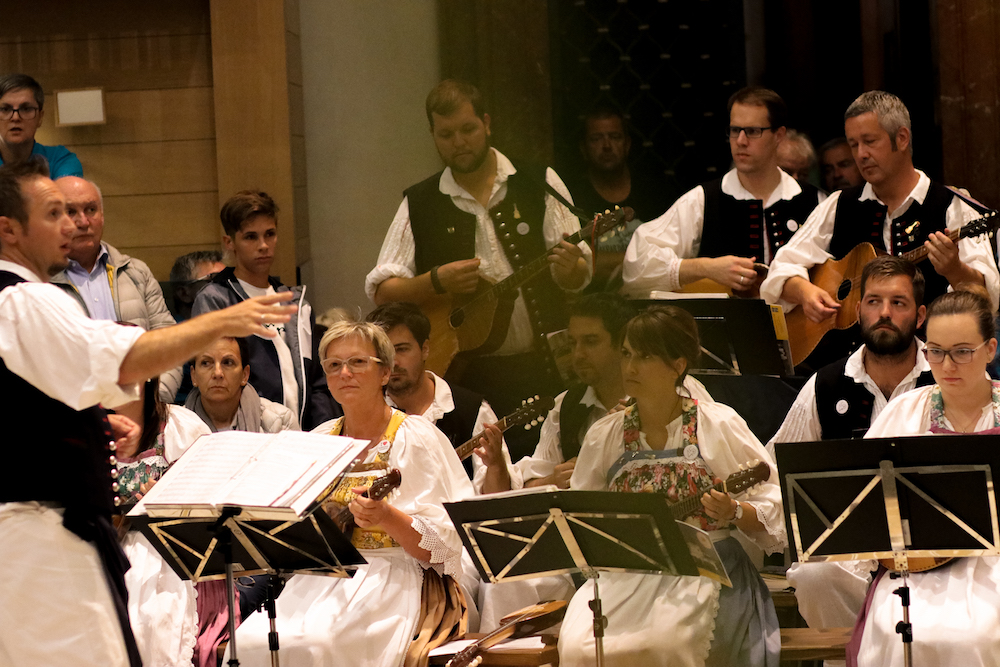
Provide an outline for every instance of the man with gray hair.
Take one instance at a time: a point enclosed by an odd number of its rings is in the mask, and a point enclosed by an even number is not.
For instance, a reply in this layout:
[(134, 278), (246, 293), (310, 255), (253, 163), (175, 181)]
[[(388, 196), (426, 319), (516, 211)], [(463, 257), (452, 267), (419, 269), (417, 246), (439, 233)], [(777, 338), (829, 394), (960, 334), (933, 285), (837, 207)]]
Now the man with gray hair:
[[(954, 242), (946, 234), (981, 216), (979, 211), (944, 185), (932, 182), (927, 175), (913, 167), (910, 114), (898, 96), (875, 90), (859, 96), (845, 112), (845, 134), (855, 160), (866, 183), (834, 193), (813, 211), (802, 229), (776, 255), (761, 289), (761, 296), (770, 303), (778, 303), (787, 311), (801, 305), (807, 318), (817, 323), (834, 316), (841, 306), (835, 297), (809, 281), (809, 269), (830, 259), (843, 257), (860, 244), (868, 241), (878, 249), (896, 256), (925, 246), (929, 261), (920, 265), (926, 279), (926, 299), (927, 303), (960, 282), (974, 282), (985, 286), (996, 309), (1000, 293), (1000, 276), (989, 243), (978, 243), (973, 237)], [(846, 355), (849, 350), (828, 350), (831, 360)]]
[(823, 144), (819, 150), (819, 158), (823, 187), (828, 193), (851, 187), (863, 185), (864, 181), (856, 163), (846, 137), (836, 137)]
[(777, 149), (777, 158), (778, 166), (801, 184), (809, 184), (810, 175), (817, 162), (816, 152), (808, 136), (796, 130), (788, 128), (783, 140), (779, 142)]

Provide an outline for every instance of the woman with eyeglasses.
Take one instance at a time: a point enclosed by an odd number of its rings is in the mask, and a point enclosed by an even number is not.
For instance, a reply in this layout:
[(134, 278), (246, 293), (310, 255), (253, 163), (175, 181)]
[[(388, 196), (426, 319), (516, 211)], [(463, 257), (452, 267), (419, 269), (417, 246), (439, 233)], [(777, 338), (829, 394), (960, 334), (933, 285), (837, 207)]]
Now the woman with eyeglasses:
[[(766, 586), (735, 536), (737, 530), (768, 552), (780, 551), (786, 542), (777, 472), (768, 454), (737, 412), (722, 404), (692, 400), (681, 389), (686, 374), (701, 355), (697, 327), (690, 313), (675, 307), (653, 307), (631, 320), (626, 327), (622, 363), (625, 390), (635, 401), (623, 411), (613, 413), (595, 423), (587, 433), (570, 481), (571, 489), (663, 494), (671, 504), (689, 497), (700, 497), (701, 507), (687, 520), (708, 533), (734, 586), (730, 589), (706, 577), (602, 572), (598, 583), (608, 624), (603, 642), (607, 666), (705, 667), (710, 666), (777, 667), (780, 650), (778, 620)], [(592, 612), (588, 606), (594, 595), (593, 581), (588, 581), (572, 598), (560, 631), (559, 648), (561, 666), (592, 665), (595, 657)], [(767, 461), (771, 478), (738, 499), (719, 491), (703, 492), (718, 479), (725, 480), (743, 465)]]
[[(330, 391), (343, 408), (345, 417), (323, 423), (312, 432), (351, 437), (369, 442), (363, 461), (333, 490), (325, 507), (333, 517), (348, 506), (357, 526), (348, 536), (368, 562), (350, 579), (299, 575), (291, 578), (277, 601), (277, 618), (282, 660), (298, 667), (352, 665), (366, 667), (400, 664), (421, 629), (446, 628), (459, 622), (465, 602), (455, 583), (461, 573), (462, 544), (442, 504), (473, 496), (472, 485), (447, 439), (426, 419), (389, 408), (383, 394), (393, 366), (394, 349), (386, 333), (376, 324), (342, 320), (332, 325), (320, 340), (319, 353)], [(268, 619), (260, 613), (247, 620), (238, 630), (239, 658), (250, 664), (265, 664), (268, 659)], [(385, 500), (370, 499), (361, 495), (373, 482), (395, 468), (401, 472), (401, 486)]]
[[(962, 285), (953, 292), (942, 295), (927, 310), (925, 354), (937, 384), (909, 392), (891, 401), (873, 424), (866, 437), (873, 438), (934, 434), (1000, 434), (1000, 382), (991, 382), (985, 371), (997, 349), (993, 311), (985, 289), (977, 285)], [(909, 575), (910, 615), (914, 635), (913, 650), (914, 665), (929, 666), (962, 665), (966, 667), (996, 665), (1000, 650), (1000, 560), (994, 557), (958, 559), (936, 569)], [(857, 666), (903, 664), (903, 646), (895, 626), (903, 617), (899, 598), (892, 592), (901, 585), (881, 568), (869, 591), (865, 607), (856, 626), (849, 653), (856, 656)]]

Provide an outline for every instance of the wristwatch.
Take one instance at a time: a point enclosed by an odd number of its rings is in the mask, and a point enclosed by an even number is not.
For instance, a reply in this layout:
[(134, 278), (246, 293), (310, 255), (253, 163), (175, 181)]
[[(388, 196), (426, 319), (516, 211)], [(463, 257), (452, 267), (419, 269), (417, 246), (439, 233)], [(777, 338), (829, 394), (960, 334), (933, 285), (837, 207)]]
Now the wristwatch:
[(742, 505), (738, 500), (737, 505), (734, 516), (732, 521), (737, 521), (741, 519), (744, 513)]

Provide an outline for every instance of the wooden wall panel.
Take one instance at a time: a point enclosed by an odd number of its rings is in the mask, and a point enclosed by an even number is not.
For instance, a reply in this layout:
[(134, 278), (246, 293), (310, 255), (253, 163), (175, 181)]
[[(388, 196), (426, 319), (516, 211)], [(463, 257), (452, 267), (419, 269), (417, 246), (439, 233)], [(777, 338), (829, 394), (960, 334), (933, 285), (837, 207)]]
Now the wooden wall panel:
[[(209, 0), (172, 0), (162, 3), (135, 2), (131, 0), (35, 0), (30, 3), (4, 3), (0, 32), (0, 71), (24, 71), (42, 82), (47, 95), (47, 115), (36, 139), (45, 144), (64, 144), (81, 158), (86, 176), (98, 183), (105, 195), (106, 241), (149, 263), (158, 279), (166, 280), (175, 257), (193, 250), (219, 248), (220, 242)], [(106, 125), (56, 128), (52, 97), (54, 90), (91, 86), (105, 88)]]

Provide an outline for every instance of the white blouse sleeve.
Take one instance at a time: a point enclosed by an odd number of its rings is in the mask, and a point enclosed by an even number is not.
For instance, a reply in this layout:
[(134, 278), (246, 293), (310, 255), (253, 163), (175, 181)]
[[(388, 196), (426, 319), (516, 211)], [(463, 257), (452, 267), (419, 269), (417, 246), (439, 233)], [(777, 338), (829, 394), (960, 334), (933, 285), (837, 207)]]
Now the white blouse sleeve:
[(181, 457), (200, 436), (210, 434), (211, 430), (197, 414), (188, 409), (178, 405), (168, 405), (168, 418), (164, 433), (164, 456), (168, 463), (172, 464)]
[(597, 421), (587, 432), (570, 480), (570, 488), (576, 490), (607, 490), (607, 472), (624, 451), (624, 410), (608, 415)]
[(704, 189), (699, 185), (681, 196), (663, 215), (639, 226), (634, 233), (625, 254), (623, 265), (624, 292), (633, 296), (646, 295), (652, 290), (675, 291), (680, 288), (679, 271), (682, 259), (696, 257), (699, 252), (704, 219), (705, 204)]
[(930, 396), (934, 386), (916, 388), (889, 401), (883, 410), (873, 422), (864, 438), (878, 438), (925, 434), (929, 433), (930, 417)]
[(816, 402), (815, 386), (816, 378), (815, 374), (809, 378), (786, 415), (779, 429), (767, 444), (765, 448), (771, 456), (775, 458), (775, 443), (814, 442), (822, 440), (822, 435)]
[(560, 442), (560, 416), (562, 403), (567, 392), (564, 392), (555, 398), (553, 409), (549, 411), (543, 422), (540, 430), (539, 441), (532, 455), (524, 457), (515, 464), (524, 482), (553, 475), (555, 466), (564, 462)]
[(55, 285), (38, 283), (21, 283), (2, 290), (0, 296), (0, 356), (8, 369), (50, 397), (78, 411), (99, 404), (110, 409), (139, 399), (139, 384), (123, 387), (117, 383), (122, 362), (138, 338), (145, 333), (141, 328), (122, 326), (109, 321), (89, 319), (75, 300)]
[(415, 251), (415, 243), (410, 223), (407, 199), (404, 197), (385, 236), (376, 265), (368, 274), (365, 281), (365, 291), (368, 297), (373, 300), (378, 286), (387, 279), (395, 277), (404, 278), (412, 278), (416, 276)]
[[(544, 198), (545, 206), (545, 212), (543, 228), (543, 234), (547, 248), (555, 245), (563, 240), (563, 234), (571, 235), (580, 231), (581, 227), (581, 221), (561, 203), (547, 192)], [(572, 197), (564, 183), (552, 168), (546, 168), (546, 183), (562, 196), (568, 202), (573, 203)], [(585, 288), (589, 283), (592, 277), (592, 252), (590, 246), (585, 241), (581, 241), (578, 245), (582, 252), (587, 264), (587, 278), (581, 286), (573, 290), (565, 290), (571, 292), (577, 292)], [(550, 267), (554, 279), (555, 277), (554, 269)]]
[(412, 517), (414, 530), (422, 536), (419, 546), (431, 552), (431, 563), (421, 563), (425, 567), (432, 567), (440, 573), (458, 577), (461, 573), (462, 543), (454, 526), (443, 506), (444, 502), (453, 502), (472, 497), (474, 492), (463, 467), (450, 444), (443, 434), (423, 417), (412, 415), (407, 417), (397, 432), (390, 454), (389, 465), (402, 471), (401, 485), (390, 499), (392, 505)]
[(698, 428), (698, 442), (703, 457), (714, 474), (723, 479), (758, 461), (767, 462), (770, 469), (769, 479), (739, 496), (740, 500), (749, 504), (754, 508), (766, 531), (746, 535), (768, 553), (779, 552), (787, 545), (787, 541), (777, 469), (771, 457), (750, 430), (745, 421), (730, 407), (717, 403), (699, 405)]

